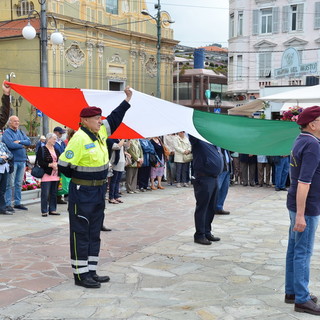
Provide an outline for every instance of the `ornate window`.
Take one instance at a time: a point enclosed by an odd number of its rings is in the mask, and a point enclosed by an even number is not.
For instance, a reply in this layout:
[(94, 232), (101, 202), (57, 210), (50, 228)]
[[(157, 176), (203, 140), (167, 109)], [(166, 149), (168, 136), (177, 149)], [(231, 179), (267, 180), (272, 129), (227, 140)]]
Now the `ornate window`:
[(16, 6), (16, 12), (18, 17), (23, 16), (27, 16), (30, 11), (34, 10), (34, 5), (32, 1), (22, 0), (20, 0), (18, 4)]

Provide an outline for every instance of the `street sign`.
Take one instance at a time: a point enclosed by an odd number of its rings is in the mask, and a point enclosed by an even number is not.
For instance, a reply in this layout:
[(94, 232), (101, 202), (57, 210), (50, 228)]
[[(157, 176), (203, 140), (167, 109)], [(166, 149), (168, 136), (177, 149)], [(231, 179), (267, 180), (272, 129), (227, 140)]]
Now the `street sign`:
[(221, 108), (214, 108), (214, 113), (221, 113)]
[(43, 115), (43, 113), (39, 110), (37, 110), (37, 115), (38, 117), (42, 117)]
[(210, 99), (211, 95), (211, 91), (210, 90), (206, 90), (205, 93), (206, 98), (209, 99)]

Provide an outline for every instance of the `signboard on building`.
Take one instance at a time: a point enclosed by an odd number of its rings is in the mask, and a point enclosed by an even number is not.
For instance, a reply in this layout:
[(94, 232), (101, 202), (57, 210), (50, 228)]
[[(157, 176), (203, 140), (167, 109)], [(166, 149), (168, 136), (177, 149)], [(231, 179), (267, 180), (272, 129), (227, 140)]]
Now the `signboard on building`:
[(317, 73), (318, 68), (318, 64), (317, 62), (313, 62), (306, 64), (301, 64), (301, 59), (298, 51), (294, 48), (290, 47), (283, 52), (281, 63), (281, 68), (275, 69), (274, 72), (274, 77), (276, 78), (291, 77), (299, 77), (303, 75), (304, 74), (310, 74)]

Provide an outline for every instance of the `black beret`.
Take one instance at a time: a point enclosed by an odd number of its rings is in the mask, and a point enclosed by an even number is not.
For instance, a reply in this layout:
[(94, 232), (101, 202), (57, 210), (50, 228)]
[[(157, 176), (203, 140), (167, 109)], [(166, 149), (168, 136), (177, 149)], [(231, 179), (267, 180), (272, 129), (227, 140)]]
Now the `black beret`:
[(300, 115), (298, 116), (298, 120), (296, 121), (298, 125), (306, 125), (313, 121), (320, 116), (320, 107), (318, 106), (314, 106), (306, 108), (300, 113)]
[(86, 118), (87, 117), (92, 117), (97, 115), (101, 115), (102, 114), (102, 110), (99, 108), (94, 106), (92, 107), (87, 107), (82, 109), (80, 115), (80, 117)]

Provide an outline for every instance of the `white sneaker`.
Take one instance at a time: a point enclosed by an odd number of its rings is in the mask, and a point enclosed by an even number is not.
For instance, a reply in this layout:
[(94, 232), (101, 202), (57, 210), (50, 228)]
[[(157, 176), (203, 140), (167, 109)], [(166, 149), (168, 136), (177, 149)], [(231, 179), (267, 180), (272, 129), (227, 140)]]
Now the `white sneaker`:
[(181, 188), (181, 184), (179, 183), (177, 183), (176, 186), (177, 188)]
[(185, 187), (189, 187), (189, 184), (188, 183), (184, 183), (183, 186)]

